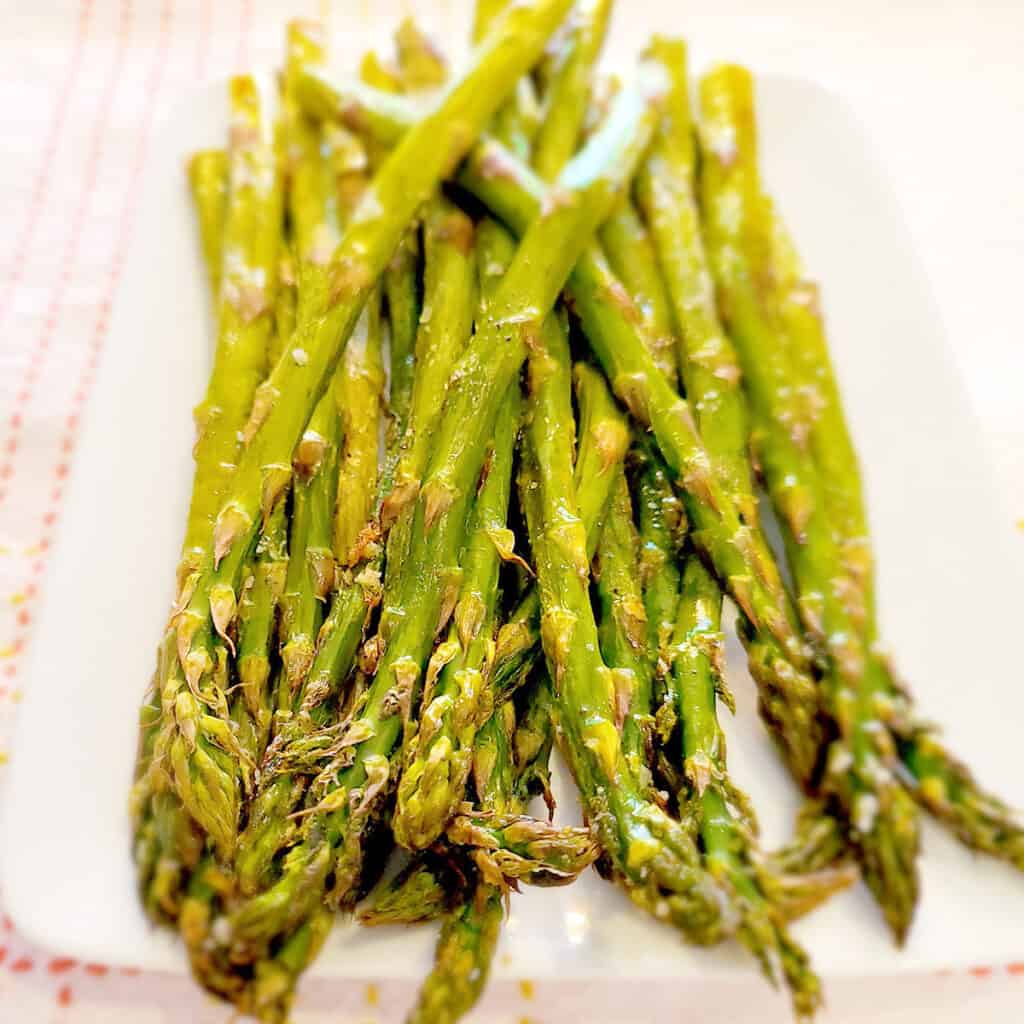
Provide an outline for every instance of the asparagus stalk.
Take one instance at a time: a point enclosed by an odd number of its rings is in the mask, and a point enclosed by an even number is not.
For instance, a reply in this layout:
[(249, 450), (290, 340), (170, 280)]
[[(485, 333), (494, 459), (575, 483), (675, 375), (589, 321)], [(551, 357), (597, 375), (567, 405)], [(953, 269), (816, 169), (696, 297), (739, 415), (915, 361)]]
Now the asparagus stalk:
[(429, 469), (416, 503), (409, 562), (408, 614), (399, 622), (376, 668), (375, 677), (349, 727), (349, 743), (337, 761), (326, 768), (311, 791), (303, 828), (304, 838), (285, 858), (282, 876), (272, 887), (243, 904), (229, 920), (236, 953), (244, 958), (261, 952), (274, 936), (290, 934), (322, 897), (329, 872), (334, 876), (331, 903), (348, 902), (361, 871), (363, 834), (391, 780), (392, 761), (404, 719), (415, 704), (420, 674), (439, 624), (448, 575), (461, 547), (467, 504), (481, 472), (500, 396), (509, 388), (537, 331), (537, 318), (552, 306), (575, 259), (628, 180), (646, 144), (651, 116), (652, 85), (644, 81), (638, 89), (624, 91), (605, 127), (564, 171), (556, 188), (559, 201), (548, 206), (524, 238), (490, 308), (456, 370), (457, 385), (449, 394)]
[[(575, 480), (580, 516), (585, 528), (588, 560), (592, 560), (596, 552), (619, 468), (627, 452), (630, 434), (625, 418), (615, 403), (601, 374), (587, 364), (579, 363), (575, 369), (577, 403), (579, 408), (579, 447), (575, 467)], [(534, 586), (523, 597), (498, 634), (492, 672), (496, 699), (500, 699), (527, 678), (540, 653), (540, 593)]]
[[(504, 909), (505, 887), (483, 878), (476, 882), (469, 895), (445, 917), (436, 948), (434, 964), (422, 986), (415, 1005), (406, 1020), (410, 1023), (455, 1022), (476, 1004), (485, 987), (496, 948)], [(479, 802), (498, 811), (514, 810), (514, 771), (512, 747), (515, 718), (512, 703), (506, 703), (496, 710), (477, 736), (473, 776)]]
[(532, 165), (542, 180), (553, 180), (573, 154), (580, 136), (590, 98), (592, 72), (603, 45), (612, 6), (611, 0), (582, 0), (574, 9), (570, 32), (564, 46), (559, 48), (559, 63), (545, 94), (545, 115), (533, 143)]
[[(485, 985), (498, 941), (498, 931), (504, 910), (504, 880), (491, 882), (492, 870), (485, 867), (471, 895), (446, 917), (437, 946), (434, 967), (425, 981), (409, 1020), (427, 1023), (458, 1020), (475, 1005)], [(541, 674), (528, 689), (525, 707), (517, 723), (511, 701), (498, 708), (477, 736), (473, 774), (479, 804), (498, 814), (521, 814), (532, 794), (547, 790), (547, 763), (553, 739), (552, 703), (549, 683)], [(558, 851), (567, 839), (578, 855), (569, 868), (577, 873), (596, 856), (596, 846), (584, 830), (563, 829), (561, 836), (548, 829), (548, 853)], [(539, 832), (543, 827), (534, 822), (533, 828)]]
[[(697, 542), (727, 590), (745, 613), (757, 658), (750, 663), (760, 690), (762, 714), (772, 727), (794, 776), (805, 784), (815, 776), (818, 766), (820, 728), (810, 653), (770, 549), (759, 528), (742, 520), (745, 502), (736, 502), (702, 442), (690, 409), (659, 372), (639, 323), (640, 314), (599, 248), (592, 246), (582, 253), (567, 286), (588, 340), (620, 398), (628, 405), (641, 425), (650, 429), (672, 475), (684, 491)], [(484, 202), (515, 231), (523, 232), (538, 212), (544, 185), (499, 144), (487, 139), (473, 150), (457, 177), (461, 185)], [(386, 142), (400, 137), (414, 115), (409, 106), (382, 104), (380, 94), (339, 89), (325, 78), (303, 78), (303, 101), (314, 115), (363, 119)]]
[(424, 852), (413, 859), (392, 879), (378, 885), (358, 914), (360, 923), (372, 926), (391, 924), (412, 924), (428, 922), (442, 917), (460, 904), (453, 872), (445, 867), (442, 860)]
[[(278, 716), (277, 734), (264, 762), (261, 783), (250, 806), (248, 823), (240, 838), (235, 865), (242, 894), (255, 893), (269, 879), (274, 856), (296, 838), (297, 824), (287, 816), (300, 805), (310, 778), (315, 774), (316, 757), (329, 739), (324, 732), (337, 717), (333, 701), (349, 676), (368, 615), (379, 596), (379, 546), (371, 539), (344, 552), (339, 549), (336, 585), (329, 613), (319, 631), (314, 657), (286, 716)], [(335, 387), (348, 425), (337, 491), (357, 510), (365, 509), (365, 497), (372, 498), (377, 483), (377, 450), (381, 384), (379, 328), (374, 318), (357, 331), (346, 350)], [(370, 519), (365, 517), (356, 536), (370, 537)], [(359, 549), (360, 561), (351, 567), (345, 563)], [(315, 752), (301, 756), (298, 752), (311, 749)]]
[(632, 200), (629, 196), (602, 227), (600, 239), (612, 269), (633, 299), (640, 315), (652, 356), (661, 371), (671, 383), (675, 382), (677, 374), (676, 342), (672, 308), (652, 239)]
[(278, 293), (275, 305), (275, 327), (268, 345), (268, 366), (272, 367), (280, 357), (288, 341), (294, 332), (297, 312), (297, 275), (294, 256), (287, 240), (283, 244), (278, 269)]
[[(440, 417), (449, 378), (472, 330), (477, 274), (473, 223), (468, 216), (452, 203), (440, 197), (431, 201), (424, 222), (424, 252), (425, 262), (424, 301), (415, 343), (416, 375), (412, 385), (409, 415), (392, 489), (383, 503), (384, 522), (394, 522), (415, 500), (429, 456), (433, 432)], [(406, 524), (400, 546), (396, 547), (394, 559), (400, 561), (401, 551), (408, 543)]]
[(614, 874), (638, 905), (678, 928), (697, 943), (715, 941), (733, 925), (721, 917), (724, 901), (716, 883), (701, 869), (699, 852), (690, 832), (649, 800), (632, 774), (619, 734), (615, 680), (600, 656), (597, 631), (587, 589), (588, 567), (584, 532), (577, 510), (572, 470), (572, 414), (570, 405), (568, 344), (561, 324), (549, 317), (531, 355), (529, 442), (519, 482), (537, 570), (542, 606), (542, 640), (555, 695), (556, 733), (579, 789), (584, 808)]
[(696, 556), (686, 561), (676, 627), (674, 671), (678, 688), (683, 736), (684, 769), (691, 793), (691, 804), (700, 824), (701, 837), (708, 869), (727, 884), (730, 897), (740, 916), (739, 938), (757, 957), (767, 978), (777, 984), (780, 973), (790, 990), (796, 1015), (802, 1018), (813, 1014), (821, 1002), (820, 984), (803, 949), (788, 935), (780, 910), (772, 905), (762, 879), (765, 868), (759, 859), (753, 837), (754, 823), (745, 815), (746, 798), (732, 786), (725, 763), (725, 742), (714, 710), (722, 685), (721, 589)]
[(751, 80), (740, 68), (726, 67), (714, 71), (701, 82), (703, 162), (702, 185), (712, 261), (724, 311), (743, 364), (755, 420), (759, 460), (771, 497), (787, 534), (787, 549), (806, 629), (827, 658), (828, 670), (823, 679), (825, 698), (839, 735), (830, 745), (823, 787), (835, 797), (859, 856), (866, 878), (898, 942), (902, 942), (911, 923), (918, 887), (915, 863), (919, 842), (915, 806), (892, 772), (897, 758), (894, 742), (879, 712), (887, 697), (885, 675), (870, 649), (870, 633), (843, 599), (848, 573), (827, 510), (825, 491), (809, 447), (806, 419), (794, 385), (798, 380), (770, 291), (758, 284), (770, 268), (770, 236), (757, 180)]
[(653, 669), (647, 653), (648, 622), (639, 579), (639, 537), (634, 525), (632, 504), (624, 473), (620, 469), (607, 521), (599, 544), (596, 567), (600, 612), (598, 631), (602, 658), (611, 670), (615, 693), (616, 724), (620, 728), (622, 753), (640, 790), (650, 798), (653, 794), (653, 780), (649, 766), (653, 760)]
[[(522, 159), (528, 159), (541, 121), (539, 103), (533, 81), (529, 75), (524, 75), (517, 83), (513, 96), (502, 105), (495, 115), (491, 127), (495, 137), (499, 139)], [(486, 35), (495, 20), (507, 6), (507, 0), (481, 0), (475, 7), (472, 38), (476, 43)]]
[[(411, 732), (404, 743), (402, 772), (392, 826), (397, 842), (412, 849), (423, 849), (437, 838), (462, 801), (477, 730), (490, 715), (494, 699), (486, 676), (498, 594), (498, 575), (502, 560), (513, 558), (514, 538), (506, 526), (511, 485), (512, 464), (520, 409), (518, 390), (512, 387), (496, 422), (493, 452), (473, 513), (474, 523), (461, 564), (462, 583), (447, 639), (436, 649), (427, 670), (427, 691), (423, 696), (419, 729)], [(480, 256), (485, 303), (493, 299), (498, 278), (505, 273), (515, 251), (511, 238), (494, 224), (484, 234)]]
[(340, 439), (338, 414), (331, 396), (320, 400), (297, 449), (293, 462), (295, 477), (289, 538), (289, 557), (284, 592), (281, 597), (281, 655), (283, 670), (278, 701), (278, 708), (291, 708), (313, 661), (316, 635), (322, 621), (323, 607), (333, 587), (334, 562), (330, 544), (334, 492), (338, 483), (337, 464), (337, 446)]
[[(381, 352), (382, 334), (378, 304), (375, 296), (368, 307), (365, 329), (361, 326), (349, 341), (335, 382), (334, 397), (343, 425), (344, 447), (337, 482), (337, 499), (334, 511), (333, 551), (340, 565), (351, 568), (363, 560), (368, 530), (375, 517), (375, 494), (378, 486), (379, 426), (382, 413), (385, 380)], [(402, 381), (395, 395), (402, 395)]]
[(201, 247), (210, 285), (210, 292), (216, 304), (220, 291), (224, 226), (228, 196), (229, 158), (225, 150), (216, 149), (197, 152), (191, 158), (188, 165), (188, 176), (198, 217)]
[[(195, 412), (200, 433), (194, 450), (196, 463), (191, 504), (178, 574), (178, 590), (171, 630), (179, 628), (187, 606), (203, 607), (209, 622), (210, 592), (199, 586), (203, 566), (211, 558), (210, 529), (217, 507), (230, 485), (240, 446), (238, 438), (264, 368), (272, 318), (277, 259), (281, 230), (281, 183), (273, 143), (261, 111), (261, 100), (252, 79), (238, 77), (232, 81), (231, 183), (223, 242), (225, 276), (220, 292), (217, 347), (206, 396)], [(208, 628), (209, 670), (214, 677), (209, 692), (195, 691), (179, 657), (167, 656), (159, 684), (162, 710), (160, 729), (154, 741), (151, 777), (141, 781), (142, 786), (163, 790), (170, 780), (189, 815), (213, 838), (223, 856), (233, 847), (239, 797), (236, 777), (224, 788), (224, 765), (244, 757), (230, 725), (224, 683), (226, 651), (212, 640), (212, 629)]]
[(391, 418), (390, 436), (400, 439), (404, 433), (409, 414), (415, 362), (415, 344), (421, 311), (421, 302), (418, 278), (420, 258), (419, 232), (412, 230), (406, 233), (384, 275), (384, 289), (386, 298), (391, 356), (390, 388), (388, 406)]
[[(278, 699), (278, 732), (292, 741), (298, 727), (291, 714), (305, 704), (311, 687), (325, 685), (323, 655), (312, 676), (325, 604), (335, 586), (335, 563), (346, 567), (358, 536), (366, 524), (376, 481), (379, 405), (384, 376), (380, 361), (380, 326), (376, 300), (369, 301), (334, 376), (332, 387), (319, 401), (293, 457), (297, 477), (293, 491), (289, 561), (282, 598), (281, 647), (283, 671)], [(327, 262), (340, 234), (345, 202), (352, 191), (338, 183), (362, 178), (366, 160), (347, 141), (304, 120), (291, 101), (297, 70), (324, 57), (318, 37), (305, 22), (293, 22), (289, 27), (289, 51), (285, 82), (285, 104), (290, 141), (291, 169), (290, 209), (299, 256), (299, 319), (315, 315), (327, 285)], [(277, 832), (276, 816), (292, 792), (291, 780), (263, 779), (249, 807), (249, 822), (240, 837), (235, 865), (243, 893), (255, 886), (255, 878), (265, 871), (275, 846), (266, 842), (266, 831)], [(354, 653), (359, 633), (354, 629), (337, 639)], [(348, 672), (325, 683), (328, 694), (338, 692)], [(277, 503), (269, 522), (283, 515), (283, 502)], [(331, 615), (345, 606), (335, 598)], [(335, 622), (326, 630), (333, 638)], [(338, 460), (342, 434), (345, 446)]]
[(447, 66), (444, 57), (427, 35), (420, 29), (414, 19), (406, 17), (400, 24), (395, 33), (395, 40), (398, 63), (404, 88), (413, 91), (442, 87), (447, 77)]
[[(418, 204), (428, 196), (452, 162), (458, 159), (522, 72), (537, 58), (547, 37), (567, 10), (567, 0), (539, 0), (513, 8), (476, 52), (467, 72), (445, 95), (437, 107), (402, 142), (377, 173), (329, 264), (327, 292), (319, 315), (307, 317), (257, 396), (243, 435), (248, 439), (214, 524), (212, 552), (204, 549), (189, 570), (191, 596), (176, 623), (180, 658), (187, 685), (167, 694), (177, 713), (170, 725), (176, 782), (186, 803), (229, 856), (234, 845), (238, 798), (237, 759), (224, 706), (223, 688), (212, 653), (211, 592), (217, 596), (223, 620), (235, 600), (241, 569), (261, 517), (267, 519), (290, 481), (290, 455), (330, 376), (375, 281), (385, 269)], [(203, 490), (201, 499), (212, 504), (210, 490), (220, 497), (218, 489)], [(233, 377), (233, 395), (242, 390)]]
[(688, 525), (682, 505), (673, 489), (664, 465), (648, 443), (639, 445), (639, 461), (636, 486), (640, 540), (639, 573), (648, 632), (647, 649), (655, 675), (655, 729), (661, 750), (674, 732), (678, 721), (674, 682), (671, 673), (671, 648), (681, 583), (679, 556)]

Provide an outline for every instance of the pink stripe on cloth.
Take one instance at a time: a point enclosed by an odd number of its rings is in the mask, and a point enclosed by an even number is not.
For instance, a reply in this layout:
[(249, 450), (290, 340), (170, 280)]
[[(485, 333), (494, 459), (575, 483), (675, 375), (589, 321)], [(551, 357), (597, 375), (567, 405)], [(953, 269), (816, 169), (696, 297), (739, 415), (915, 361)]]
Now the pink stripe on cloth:
[(24, 427), (24, 410), (33, 399), (37, 382), (61, 320), (66, 296), (72, 284), (79, 261), (83, 231), (95, 193), (99, 168), (109, 140), (108, 128), (112, 105), (123, 69), (134, 22), (134, 13), (131, 0), (122, 0), (115, 55), (107, 73), (97, 110), (78, 201), (74, 211), (60, 269), (54, 280), (41, 331), (36, 340), (27, 371), (15, 397), (14, 409), (8, 421), (9, 431), (0, 465), (0, 504), (8, 497)]
[(83, 0), (80, 6), (70, 60), (67, 65), (67, 72), (55, 103), (53, 119), (43, 149), (39, 170), (35, 179), (25, 222), (16, 242), (10, 270), (0, 294), (0, 329), (4, 324), (5, 316), (9, 309), (12, 294), (17, 288), (25, 272), (26, 261), (49, 189), (57, 145), (64, 128), (70, 97), (80, 69), (91, 16), (94, 9), (94, 0)]

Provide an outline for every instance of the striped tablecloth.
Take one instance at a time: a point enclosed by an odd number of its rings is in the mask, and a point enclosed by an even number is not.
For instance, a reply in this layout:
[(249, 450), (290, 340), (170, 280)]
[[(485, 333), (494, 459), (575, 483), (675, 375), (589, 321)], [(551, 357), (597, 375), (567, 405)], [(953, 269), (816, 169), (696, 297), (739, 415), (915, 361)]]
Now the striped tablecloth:
[[(5, 213), (0, 241), (0, 786), (24, 685), (23, 665), (82, 416), (97, 372), (138, 212), (140, 187), (161, 116), (187, 89), (229, 72), (278, 62), (284, 19), (299, 14), (332, 20), (328, 2), (283, 3), (246, 0), (5, 0), (0, 5), (0, 193)], [(891, 156), (896, 186), (955, 339), (1004, 490), (1024, 518), (1024, 358), (1018, 300), (1024, 264), (1024, 76), (1013, 40), (1024, 38), (1022, 7), (1003, 2), (833, 5), (779, 0), (768, 16), (757, 0), (690, 1), (682, 30), (741, 58), (753, 48), (792, 68), (844, 85)], [(202, 997), (187, 979), (117, 971), (31, 946), (4, 915), (0, 891), (0, 1022), (226, 1021), (230, 1014)], [(831, 985), (828, 1021), (1013, 1021), (1024, 1018), (1024, 963), (952, 976)], [(668, 1019), (733, 1022), (761, 1020), (755, 983), (726, 992), (697, 984), (682, 991), (602, 992), (600, 1017), (612, 1021)], [(304, 988), (297, 1020), (368, 1021), (398, 1020), (411, 992), (395, 984), (340, 985), (313, 981)], [(542, 985), (495, 985), (475, 1019), (507, 1022), (571, 1020), (578, 993), (563, 990), (556, 1004)], [(372, 9), (386, 27), (404, 10), (398, 0), (334, 0), (349, 24), (356, 9), (368, 25)], [(434, 20), (455, 20), (452, 4), (437, 0)], [(968, 201), (950, 206), (947, 193), (957, 190)], [(862, 72), (866, 51), (872, 52), (871, 75)]]

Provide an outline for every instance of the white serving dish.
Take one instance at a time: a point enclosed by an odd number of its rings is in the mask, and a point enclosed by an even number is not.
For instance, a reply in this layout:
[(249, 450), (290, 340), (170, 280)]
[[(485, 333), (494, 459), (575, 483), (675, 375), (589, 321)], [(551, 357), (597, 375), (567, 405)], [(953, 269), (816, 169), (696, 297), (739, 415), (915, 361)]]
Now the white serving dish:
[[(150, 927), (137, 904), (125, 804), (135, 746), (137, 706), (152, 668), (155, 642), (164, 619), (191, 479), (192, 405), (201, 394), (209, 360), (208, 306), (182, 167), (187, 153), (224, 139), (225, 105), (220, 87), (195, 92), (166, 121), (148, 169), (148, 195), (72, 480), (58, 546), (31, 654), (31, 677), (15, 740), (2, 845), (2, 880), (6, 907), (20, 931), (40, 944), (83, 959), (179, 972), (187, 968), (178, 943)], [(974, 419), (948, 354), (940, 318), (868, 137), (842, 99), (813, 82), (764, 75), (757, 82), (765, 175), (823, 292), (835, 360), (864, 467), (879, 568), (879, 598), (883, 632), (926, 713), (945, 724), (951, 744), (1011, 801), (1024, 805), (1019, 736), (1024, 726), (1024, 691), (1013, 647), (1024, 573), (1007, 547)], [(795, 928), (824, 976), (873, 976), (1009, 962), (1024, 957), (1024, 879), (998, 863), (972, 857), (931, 826), (926, 830), (921, 907), (907, 948), (896, 954), (867, 895), (858, 887)], [(532, 978), (550, 985), (696, 977), (732, 982), (750, 976), (751, 966), (734, 948), (694, 951), (636, 911), (621, 894), (591, 873), (567, 890), (530, 890), (514, 899), (494, 972), (498, 979)], [(783, 838), (798, 802), (754, 714), (754, 694), (737, 644), (730, 645), (730, 678), (740, 707), (728, 727), (732, 773), (756, 800), (768, 844)], [(419, 979), (432, 955), (433, 931), (338, 927), (313, 970), (322, 977)], [(578, 815), (562, 771), (560, 817)], [(364, 30), (348, 39), (353, 52), (369, 41)], [(631, 22), (615, 43), (638, 36)], [(785, 1019), (784, 1000), (765, 1009)]]

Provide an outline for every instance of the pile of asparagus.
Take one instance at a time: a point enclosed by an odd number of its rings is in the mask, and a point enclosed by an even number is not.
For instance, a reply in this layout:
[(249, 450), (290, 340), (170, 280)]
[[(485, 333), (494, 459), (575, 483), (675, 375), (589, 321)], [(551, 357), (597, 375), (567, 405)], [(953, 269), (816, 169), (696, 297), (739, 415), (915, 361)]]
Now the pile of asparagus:
[[(197, 414), (194, 483), (174, 602), (144, 709), (133, 808), (142, 899), (151, 917), (180, 931), (201, 984), (268, 1022), (286, 1019), (299, 975), (315, 957), (339, 910), (370, 923), (443, 920), (435, 964), (409, 1020), (452, 1022), (473, 1006), (485, 983), (509, 894), (523, 884), (566, 884), (592, 863), (651, 915), (700, 945), (737, 937), (806, 1017), (820, 1004), (820, 982), (786, 926), (862, 873), (898, 942), (906, 937), (917, 897), (918, 807), (940, 819), (967, 845), (1024, 867), (1024, 830), (1009, 808), (980, 789), (919, 717), (878, 646), (871, 555), (860, 475), (827, 350), (817, 295), (759, 178), (751, 75), (722, 66), (699, 81), (699, 119), (691, 112), (684, 43), (655, 38), (631, 75), (609, 81), (596, 76), (611, 0), (478, 0), (472, 55), (457, 74), (412, 22), (399, 28), (394, 61), (367, 55), (357, 75), (332, 76), (316, 26), (290, 25), (285, 69), (271, 96), (245, 76), (231, 81), (228, 147), (195, 155), (189, 167), (217, 323), (212, 375)], [(785, 850), (762, 850), (753, 807), (730, 779), (718, 711), (733, 704), (723, 679), (723, 598), (734, 601), (763, 720), (807, 802)], [(551, 799), (548, 761), (556, 743), (574, 777), (586, 821), (573, 829), (528, 815), (532, 797)], [(782, 528), (786, 576), (758, 521), (763, 489)]]

